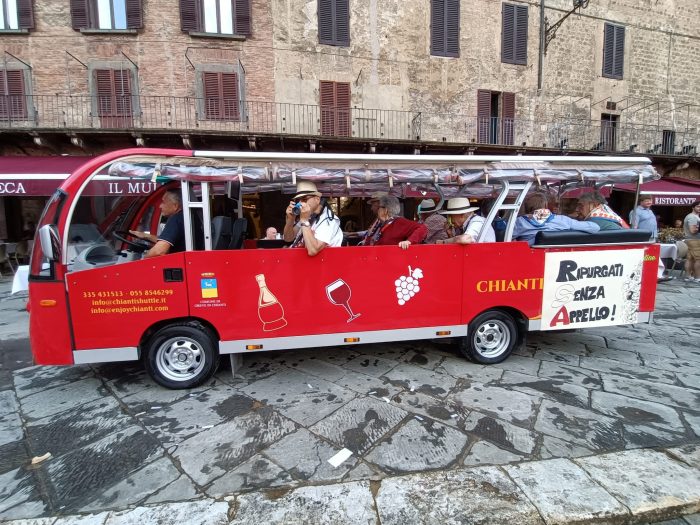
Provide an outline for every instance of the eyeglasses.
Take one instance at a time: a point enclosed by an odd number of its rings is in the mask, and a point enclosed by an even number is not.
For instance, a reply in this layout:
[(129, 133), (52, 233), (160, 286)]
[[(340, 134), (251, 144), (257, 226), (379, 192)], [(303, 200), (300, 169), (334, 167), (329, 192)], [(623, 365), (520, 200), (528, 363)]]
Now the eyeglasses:
[(309, 196), (304, 196), (294, 200), (296, 201), (294, 202), (300, 202), (304, 203), (308, 201), (310, 199), (315, 197), (317, 196), (311, 195)]

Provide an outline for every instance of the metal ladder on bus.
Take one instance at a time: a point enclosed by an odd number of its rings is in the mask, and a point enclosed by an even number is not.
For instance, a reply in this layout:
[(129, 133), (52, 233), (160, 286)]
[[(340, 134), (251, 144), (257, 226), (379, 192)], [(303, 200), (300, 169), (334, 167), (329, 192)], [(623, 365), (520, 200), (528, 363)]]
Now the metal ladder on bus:
[[(204, 241), (204, 250), (211, 250), (212, 235), (211, 232), (211, 223), (209, 199), (210, 195), (209, 182), (192, 182), (184, 180), (181, 183), (183, 215), (185, 230), (186, 251), (192, 251), (194, 248), (195, 233), (193, 229), (192, 211), (202, 209), (202, 222)], [(192, 196), (196, 187), (201, 187), (201, 200), (192, 200)]]
[[(512, 183), (506, 180), (498, 181), (501, 185), (501, 191), (486, 218), (486, 224), (491, 224), (501, 210), (507, 211), (511, 211), (508, 217), (504, 239), (504, 241), (511, 241), (514, 226), (517, 219), (517, 213), (520, 209), (526, 195), (532, 186), (532, 182), (516, 183)], [(513, 203), (505, 204), (505, 201), (508, 197), (511, 191), (518, 191), (517, 195)], [(482, 241), (482, 239), (486, 234), (488, 228), (482, 228), (476, 240), (477, 243)]]

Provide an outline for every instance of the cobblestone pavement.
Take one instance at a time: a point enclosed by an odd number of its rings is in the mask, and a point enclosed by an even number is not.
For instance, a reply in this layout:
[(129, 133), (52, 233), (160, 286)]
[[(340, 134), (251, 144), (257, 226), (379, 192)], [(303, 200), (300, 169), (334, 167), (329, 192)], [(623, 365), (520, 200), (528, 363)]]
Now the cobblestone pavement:
[[(700, 447), (682, 447), (700, 444), (700, 285), (674, 281), (660, 284), (654, 325), (592, 329), (581, 332), (529, 334), (526, 346), (500, 365), (482, 366), (467, 362), (451, 345), (427, 341), (246, 355), (237, 378), (224, 368), (207, 385), (188, 391), (165, 390), (152, 382), (135, 363), (65, 367), (27, 367), (26, 314), (21, 312), (23, 300), (0, 291), (0, 364), (0, 519), (28, 518), (125, 509), (131, 506), (177, 502), (188, 521), (189, 512), (221, 512), (238, 524), (266, 512), (275, 521), (270, 505), (281, 500), (290, 509), (303, 503), (306, 490), (324, 493), (351, 522), (401, 523), (417, 512), (428, 522), (448, 511), (428, 503), (430, 490), (462, 491), (471, 486), (492, 486), (502, 493), (514, 482), (533, 500), (527, 488), (551, 477), (576, 478), (581, 468), (595, 478), (608, 467), (623, 473), (639, 462), (652, 479), (657, 459), (660, 479), (669, 468), (662, 462), (678, 453), (684, 462), (676, 475), (690, 495), (700, 484)], [(614, 516), (645, 504), (617, 492), (614, 481), (601, 497), (599, 485), (586, 487), (586, 495), (603, 509), (593, 516)], [(374, 496), (377, 507), (363, 503), (352, 509), (343, 506), (358, 490)], [(143, 508), (123, 512), (121, 522), (144, 521)], [(556, 513), (548, 518), (539, 505), (531, 523), (558, 523)], [(346, 447), (353, 454), (335, 468), (326, 461)], [(31, 468), (30, 459), (49, 452), (52, 457)], [(667, 525), (700, 524), (696, 515)], [(526, 503), (513, 496), (508, 504), (513, 512)], [(499, 506), (502, 523), (510, 520), (508, 512)], [(238, 493), (232, 507), (222, 498)], [(697, 512), (700, 508), (679, 505), (684, 512)]]

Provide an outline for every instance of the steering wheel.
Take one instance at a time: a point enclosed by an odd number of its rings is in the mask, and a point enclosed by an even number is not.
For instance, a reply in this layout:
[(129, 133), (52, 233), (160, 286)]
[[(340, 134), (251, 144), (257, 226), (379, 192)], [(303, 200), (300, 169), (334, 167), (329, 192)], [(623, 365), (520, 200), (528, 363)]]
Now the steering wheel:
[(150, 248), (153, 243), (146, 239), (129, 240), (125, 237), (134, 237), (131, 233), (127, 231), (120, 230), (112, 232), (112, 236), (116, 239), (126, 244), (131, 251), (138, 253), (142, 253), (146, 251)]

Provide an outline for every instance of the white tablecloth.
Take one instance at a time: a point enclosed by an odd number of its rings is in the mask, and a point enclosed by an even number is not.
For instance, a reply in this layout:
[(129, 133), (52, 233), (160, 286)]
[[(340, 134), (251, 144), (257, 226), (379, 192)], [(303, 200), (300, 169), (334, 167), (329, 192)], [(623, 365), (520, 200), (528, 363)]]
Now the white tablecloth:
[(669, 258), (675, 261), (677, 254), (677, 246), (674, 242), (673, 244), (660, 244), (660, 254), (658, 263), (657, 278), (662, 278), (666, 269), (662, 261), (665, 258)]
[(19, 266), (14, 276), (12, 287), (12, 294), (28, 290), (28, 285), (29, 265), (22, 265), (24, 266)]

